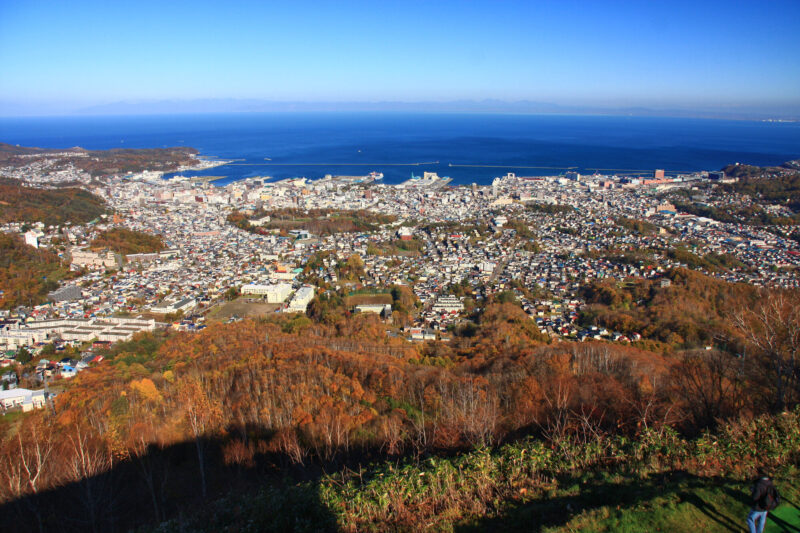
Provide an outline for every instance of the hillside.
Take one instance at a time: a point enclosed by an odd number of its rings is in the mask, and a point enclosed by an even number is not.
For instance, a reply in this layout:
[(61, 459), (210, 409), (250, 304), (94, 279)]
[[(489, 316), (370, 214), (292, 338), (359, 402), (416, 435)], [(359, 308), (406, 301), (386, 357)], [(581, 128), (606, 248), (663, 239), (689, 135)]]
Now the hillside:
[(271, 486), (247, 493), (229, 495), (218, 500), (187, 521), (174, 520), (161, 524), (156, 531), (231, 531), (442, 531), (471, 532), (496, 531), (565, 533), (576, 531), (619, 532), (666, 531), (681, 533), (742, 531), (749, 508), (749, 490), (757, 462), (751, 454), (757, 449), (771, 458), (775, 480), (785, 502), (771, 514), (768, 532), (796, 531), (800, 524), (800, 475), (796, 451), (800, 444), (800, 410), (777, 417), (765, 417), (740, 424), (732, 424), (693, 441), (680, 438), (670, 431), (646, 431), (635, 440), (598, 436), (543, 445), (540, 441), (526, 440), (494, 449), (482, 448), (456, 456), (377, 463), (355, 471), (348, 469), (324, 476), (317, 482), (301, 482), (282, 489)]
[[(587, 304), (579, 318), (584, 325), (603, 326), (628, 335), (639, 333), (645, 339), (663, 343), (671, 349), (694, 348), (715, 344), (720, 339), (734, 340), (736, 336), (731, 328), (730, 311), (738, 307), (751, 305), (758, 297), (758, 290), (749, 285), (727, 283), (689, 269), (677, 268), (666, 273), (666, 277), (655, 280), (639, 280), (627, 283), (600, 281), (582, 288)], [(669, 286), (660, 286), (665, 280), (670, 282)]]
[(148, 253), (161, 251), (165, 249), (165, 245), (161, 236), (122, 228), (114, 228), (101, 232), (91, 243), (90, 248), (100, 250), (105, 249), (109, 249), (117, 253), (126, 254)]
[(742, 180), (729, 186), (729, 190), (748, 195), (764, 203), (771, 204), (784, 204), (796, 212), (800, 211), (800, 172), (795, 172), (773, 177), (762, 177)]
[(67, 264), (63, 263), (58, 256), (47, 250), (38, 250), (25, 244), (23, 240), (17, 235), (0, 233), (0, 296), (0, 309), (9, 309), (21, 305), (29, 306), (41, 304), (46, 301), (47, 294), (58, 287), (58, 280), (71, 277)]
[(57, 225), (66, 223), (83, 224), (95, 219), (107, 211), (107, 206), (101, 198), (85, 190), (78, 188), (44, 189), (25, 186), (16, 179), (0, 179), (0, 223), (13, 222), (42, 222), (47, 225)]
[[(395, 216), (381, 215), (367, 210), (355, 210), (316, 209), (306, 210), (292, 209), (288, 208), (270, 211), (261, 211), (249, 217), (236, 212), (229, 215), (228, 220), (231, 224), (248, 231), (262, 233), (269, 230), (288, 231), (301, 229), (320, 236), (342, 233), (365, 232), (377, 230), (381, 225), (390, 223), (396, 220)], [(268, 216), (269, 220), (255, 226), (251, 224), (252, 220), (261, 219)]]
[(169, 172), (177, 170), (180, 166), (190, 166), (196, 164), (196, 160), (192, 156), (198, 153), (196, 149), (185, 147), (170, 147), (172, 148), (148, 149), (115, 149), (100, 151), (88, 151), (89, 159), (79, 164), (80, 168), (84, 169), (93, 176), (100, 176), (110, 174), (120, 174), (140, 172), (145, 170)]
[(141, 172), (145, 170), (162, 171), (167, 172), (176, 170), (181, 166), (190, 166), (197, 163), (193, 156), (199, 151), (188, 147), (177, 147), (150, 149), (129, 149), (87, 150), (77, 147), (66, 149), (47, 149), (14, 146), (0, 142), (0, 166), (19, 168), (38, 160), (48, 160), (48, 165), (53, 169), (69, 166), (86, 172), (95, 177), (108, 175)]
[[(581, 519), (612, 530), (609, 520), (646, 520), (637, 506), (674, 497), (675, 518), (688, 507), (701, 505), (691, 495), (727, 501), (725, 489), (742, 486), (757, 466), (768, 466), (788, 480), (796, 480), (800, 431), (800, 384), (794, 343), (800, 327), (800, 300), (782, 291), (762, 291), (756, 301), (725, 299), (739, 291), (738, 286), (714, 285), (703, 276), (682, 281), (680, 270), (673, 277), (674, 293), (647, 286), (629, 300), (666, 316), (668, 325), (688, 309), (717, 316), (707, 326), (716, 331), (715, 321), (738, 340), (714, 350), (681, 350), (680, 343), (631, 346), (606, 342), (548, 342), (512, 299), (498, 296), (476, 312), (473, 323), (454, 332), (451, 342), (408, 343), (375, 315), (351, 315), (331, 302), (330, 310), (310, 305), (308, 316), (279, 314), (261, 320), (212, 325), (197, 333), (147, 332), (104, 352), (104, 362), (72, 379), (51, 409), (35, 412), (0, 428), (0, 502), (17, 515), (21, 529), (67, 524), (67, 530), (149, 527), (165, 521), (159, 531), (188, 530), (454, 530), (509, 529), (534, 519), (538, 529), (562, 527)], [(23, 473), (20, 461), (34, 461), (37, 449), (50, 453), (32, 474)], [(766, 324), (774, 334), (769, 351), (758, 347)], [(626, 296), (609, 292), (605, 305), (624, 307)], [(747, 360), (735, 357), (739, 347), (747, 349)]]

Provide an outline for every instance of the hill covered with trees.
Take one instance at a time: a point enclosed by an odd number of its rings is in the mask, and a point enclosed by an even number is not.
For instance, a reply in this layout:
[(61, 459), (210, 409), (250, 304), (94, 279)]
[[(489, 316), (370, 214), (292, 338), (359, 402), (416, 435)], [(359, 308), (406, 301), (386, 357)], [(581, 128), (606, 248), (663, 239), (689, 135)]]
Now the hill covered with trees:
[[(597, 287), (592, 297), (611, 314), (634, 309), (632, 320), (646, 320), (679, 331), (688, 326), (678, 318), (695, 308), (685, 321), (698, 321), (695, 334), (634, 345), (548, 341), (511, 299), (499, 296), (474, 312), (470, 326), (457, 327), (451, 342), (408, 343), (374, 315), (349, 315), (330, 301), (326, 312), (309, 305), (309, 316), (285, 315), (209, 327), (198, 333), (145, 333), (106, 352), (104, 363), (77, 376), (49, 408), (5, 426), (0, 456), (0, 494), (6, 511), (27, 528), (124, 529), (167, 521), (160, 529), (287, 530), (407, 530), (506, 527), (532, 516), (541, 528), (594, 517), (580, 513), (601, 506), (598, 495), (637, 484), (650, 496), (666, 486), (677, 492), (689, 482), (723, 490), (720, 478), (740, 484), (762, 464), (796, 478), (800, 390), (797, 351), (800, 341), (800, 297), (787, 291), (750, 291), (675, 271), (671, 287)], [(715, 342), (716, 349), (702, 350), (706, 332), (728, 343)], [(636, 503), (623, 497), (616, 505)]]
[(784, 204), (796, 212), (800, 212), (800, 170), (795, 172), (772, 177), (759, 177), (742, 180), (726, 187), (728, 190), (748, 195), (766, 203)]
[(41, 222), (48, 225), (57, 225), (67, 223), (84, 224), (107, 212), (107, 206), (101, 198), (83, 189), (77, 188), (44, 189), (25, 186), (16, 179), (0, 178), (0, 222)]
[[(272, 230), (286, 231), (302, 229), (321, 236), (339, 233), (367, 232), (377, 230), (381, 225), (396, 222), (396, 216), (384, 215), (365, 210), (354, 210), (318, 209), (305, 210), (286, 208), (269, 211), (260, 211), (248, 217), (238, 212), (233, 213), (227, 218), (230, 223), (241, 229), (257, 233)], [(256, 226), (251, 224), (252, 220), (262, 219), (269, 216), (269, 221), (265, 221)]]
[(58, 281), (72, 276), (68, 263), (64, 262), (55, 254), (46, 250), (36, 249), (25, 244), (23, 240), (17, 235), (0, 233), (0, 300), (0, 309), (8, 309), (23, 305), (28, 306), (41, 304), (46, 301), (47, 294), (58, 287)]
[(125, 174), (150, 170), (168, 172), (177, 170), (180, 166), (190, 166), (198, 162), (194, 157), (199, 151), (188, 147), (178, 147), (147, 149), (128, 149), (88, 150), (78, 147), (66, 149), (49, 149), (13, 146), (5, 143), (0, 143), (0, 166), (22, 167), (38, 159), (48, 159), (52, 168), (67, 166), (84, 171), (95, 177), (99, 177), (114, 174)]
[(109, 249), (115, 252), (127, 255), (127, 254), (148, 253), (161, 251), (166, 248), (163, 239), (160, 235), (156, 235), (124, 228), (114, 228), (101, 232), (91, 243), (91, 248), (100, 250), (105, 249)]

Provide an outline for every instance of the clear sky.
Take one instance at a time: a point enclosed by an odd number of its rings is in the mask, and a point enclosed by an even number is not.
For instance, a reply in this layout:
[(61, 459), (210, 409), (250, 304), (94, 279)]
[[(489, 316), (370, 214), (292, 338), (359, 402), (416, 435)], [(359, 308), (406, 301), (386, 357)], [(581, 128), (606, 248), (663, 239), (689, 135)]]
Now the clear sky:
[(713, 105), (789, 107), (800, 105), (800, 0), (590, 1), (395, 1), (391, 0), (310, 2), (160, 1), (0, 0), (0, 101), (6, 114), (16, 109), (61, 106), (66, 109), (121, 101), (222, 98), (325, 102), (383, 101), (526, 100), (573, 105), (634, 106), (702, 106)]

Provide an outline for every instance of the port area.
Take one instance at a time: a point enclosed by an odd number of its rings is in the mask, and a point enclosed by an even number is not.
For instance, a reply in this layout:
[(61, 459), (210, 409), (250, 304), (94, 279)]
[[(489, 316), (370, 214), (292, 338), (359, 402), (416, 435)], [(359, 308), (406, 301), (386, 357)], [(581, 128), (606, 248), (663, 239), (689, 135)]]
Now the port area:
[(401, 183), (396, 187), (408, 189), (438, 189), (446, 186), (453, 180), (448, 177), (439, 177), (436, 172), (424, 172), (422, 177), (412, 175), (411, 179)]
[(208, 183), (223, 179), (228, 176), (221, 175), (219, 176), (197, 176), (189, 177), (188, 180), (192, 182)]
[(384, 175), (378, 172), (370, 172), (369, 174), (361, 176), (349, 175), (334, 175), (328, 174), (316, 182), (322, 184), (343, 185), (366, 185), (383, 179)]

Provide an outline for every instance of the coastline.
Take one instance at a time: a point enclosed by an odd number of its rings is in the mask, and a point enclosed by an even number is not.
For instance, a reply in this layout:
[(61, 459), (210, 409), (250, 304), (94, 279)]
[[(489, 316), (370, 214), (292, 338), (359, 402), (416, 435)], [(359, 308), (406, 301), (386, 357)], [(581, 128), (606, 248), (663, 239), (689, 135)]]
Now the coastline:
[(216, 159), (216, 156), (207, 156), (193, 155), (198, 164), (187, 166), (183, 166), (174, 171), (163, 173), (161, 179), (170, 181), (176, 179), (180, 180), (185, 179), (194, 182), (202, 182), (209, 183), (229, 177), (224, 175), (208, 176), (183, 176), (182, 174), (186, 172), (203, 172), (208, 170), (226, 165), (232, 162), (233, 160)]
[(227, 176), (219, 175), (221, 176), (196, 176), (188, 178), (190, 182), (212, 183), (212, 182), (227, 178)]
[[(226, 174), (227, 179), (216, 181), (217, 185), (253, 176), (271, 176), (276, 180), (300, 177), (319, 179), (328, 174), (363, 175), (370, 171), (384, 173), (383, 184), (398, 184), (429, 171), (452, 178), (452, 185), (489, 184), (496, 177), (509, 172), (532, 177), (556, 174), (571, 170), (584, 174), (611, 169), (664, 170), (669, 173), (720, 169), (731, 162), (770, 167), (799, 157), (800, 133), (797, 123), (719, 121), (692, 119), (512, 115), (382, 114), (272, 115), (249, 114), (220, 116), (119, 118), (98, 122), (73, 119), (28, 121), (14, 124), (4, 136), (11, 143), (26, 146), (87, 146), (92, 150), (180, 145), (194, 147), (205, 155), (193, 157), (185, 166), (167, 174), (168, 178), (182, 174), (188, 177)], [(225, 170), (212, 170), (225, 165)]]

